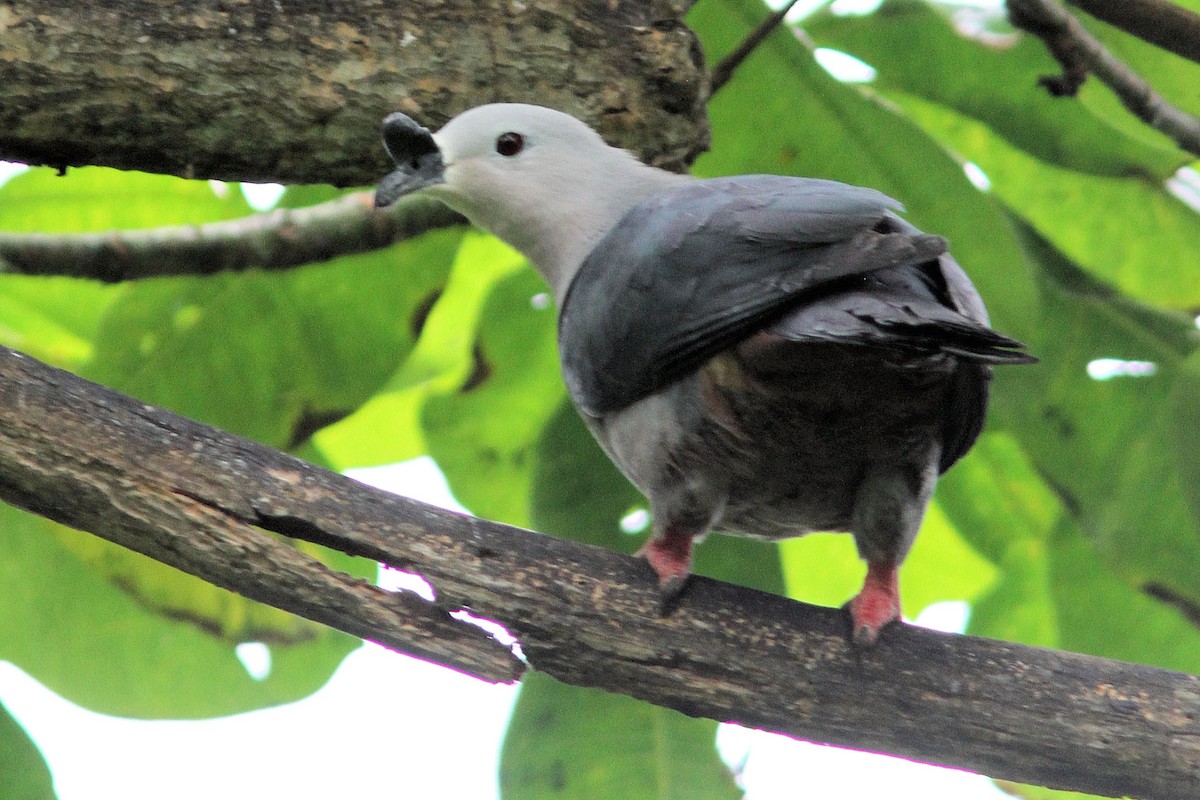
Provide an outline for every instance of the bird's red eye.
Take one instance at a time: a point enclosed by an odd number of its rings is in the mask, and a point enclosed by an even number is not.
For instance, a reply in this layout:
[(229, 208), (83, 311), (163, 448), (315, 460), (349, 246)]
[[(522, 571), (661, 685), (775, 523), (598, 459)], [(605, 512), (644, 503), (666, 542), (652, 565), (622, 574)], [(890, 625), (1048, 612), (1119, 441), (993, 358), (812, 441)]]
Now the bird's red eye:
[(524, 145), (524, 139), (520, 134), (513, 132), (507, 132), (502, 134), (497, 138), (495, 148), (497, 153), (506, 157), (511, 157), (520, 153)]

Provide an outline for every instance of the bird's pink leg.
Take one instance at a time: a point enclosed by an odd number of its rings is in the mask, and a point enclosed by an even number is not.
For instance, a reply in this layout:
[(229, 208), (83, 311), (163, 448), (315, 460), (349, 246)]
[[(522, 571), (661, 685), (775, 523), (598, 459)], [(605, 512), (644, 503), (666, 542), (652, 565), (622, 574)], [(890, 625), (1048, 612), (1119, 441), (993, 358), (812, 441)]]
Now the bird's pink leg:
[(646, 542), (636, 554), (647, 561), (658, 577), (660, 592), (665, 601), (675, 597), (682, 589), (691, 569), (693, 534), (670, 526), (661, 535), (657, 535)]
[(856, 644), (867, 646), (874, 644), (882, 628), (889, 623), (900, 619), (901, 614), (897, 571), (899, 566), (893, 561), (868, 562), (868, 571), (862, 588), (857, 596), (850, 601), (849, 605), (852, 627), (851, 638)]

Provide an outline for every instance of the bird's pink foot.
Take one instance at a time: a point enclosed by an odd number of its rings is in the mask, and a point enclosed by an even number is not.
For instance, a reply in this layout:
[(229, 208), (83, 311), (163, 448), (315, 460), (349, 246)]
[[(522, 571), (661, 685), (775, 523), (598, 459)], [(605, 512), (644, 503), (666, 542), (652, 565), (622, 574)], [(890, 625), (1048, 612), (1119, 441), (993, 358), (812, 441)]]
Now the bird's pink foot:
[(692, 535), (668, 528), (661, 536), (656, 536), (647, 541), (636, 554), (647, 561), (658, 577), (660, 593), (664, 601), (672, 600), (682, 590), (691, 569), (692, 551)]
[(875, 643), (882, 628), (889, 623), (900, 619), (901, 615), (897, 573), (898, 565), (892, 562), (869, 562), (867, 575), (860, 593), (848, 603), (851, 620), (851, 638), (856, 645), (870, 646)]

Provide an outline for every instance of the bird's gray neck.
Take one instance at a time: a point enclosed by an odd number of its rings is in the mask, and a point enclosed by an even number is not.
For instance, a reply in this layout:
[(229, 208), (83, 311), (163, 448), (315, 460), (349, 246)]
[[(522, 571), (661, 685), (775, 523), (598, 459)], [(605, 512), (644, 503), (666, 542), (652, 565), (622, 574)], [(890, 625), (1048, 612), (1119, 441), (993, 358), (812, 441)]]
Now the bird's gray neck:
[(560, 308), (569, 286), (580, 266), (599, 240), (634, 206), (651, 196), (693, 179), (643, 164), (628, 156), (612, 164), (592, 165), (570, 173), (568, 182), (552, 187), (541, 187), (543, 196), (522, 198), (519, 208), (477, 207), (466, 214), (473, 222), (490, 231), (523, 253), (550, 286)]

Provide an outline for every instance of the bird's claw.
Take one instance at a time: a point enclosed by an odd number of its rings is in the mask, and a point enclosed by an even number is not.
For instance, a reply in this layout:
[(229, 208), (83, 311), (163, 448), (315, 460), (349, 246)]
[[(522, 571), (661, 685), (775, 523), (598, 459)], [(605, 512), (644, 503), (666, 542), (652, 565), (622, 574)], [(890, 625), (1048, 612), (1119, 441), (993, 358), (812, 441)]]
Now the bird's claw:
[(692, 536), (685, 534), (669, 532), (665, 535), (652, 538), (637, 552), (638, 556), (644, 558), (657, 576), (660, 602), (660, 612), (666, 613), (685, 587), (691, 568), (691, 548)]
[(900, 620), (901, 612), (895, 564), (874, 564), (869, 564), (867, 577), (861, 590), (847, 605), (851, 621), (851, 641), (856, 646), (869, 647), (875, 644), (882, 629), (890, 623)]

